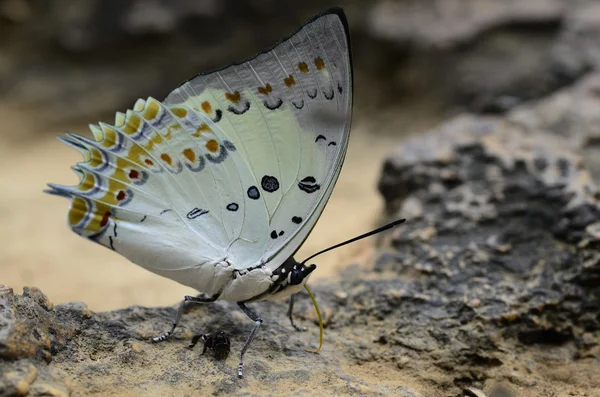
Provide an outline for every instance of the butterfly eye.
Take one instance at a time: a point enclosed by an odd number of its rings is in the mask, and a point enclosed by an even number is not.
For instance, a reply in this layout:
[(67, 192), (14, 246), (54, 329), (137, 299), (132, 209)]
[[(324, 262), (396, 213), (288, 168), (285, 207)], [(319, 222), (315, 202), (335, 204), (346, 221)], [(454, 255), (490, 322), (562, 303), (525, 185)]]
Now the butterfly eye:
[(301, 283), (305, 276), (301, 271), (297, 270), (293, 270), (290, 273), (289, 285), (298, 285)]

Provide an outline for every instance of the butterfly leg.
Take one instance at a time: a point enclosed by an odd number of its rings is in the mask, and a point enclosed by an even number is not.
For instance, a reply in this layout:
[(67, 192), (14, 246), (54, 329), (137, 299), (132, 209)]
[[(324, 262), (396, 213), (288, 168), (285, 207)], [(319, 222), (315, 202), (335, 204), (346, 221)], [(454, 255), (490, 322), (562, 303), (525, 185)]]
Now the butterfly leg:
[(175, 319), (170, 330), (158, 336), (151, 339), (155, 342), (159, 342), (163, 341), (167, 339), (171, 336), (178, 324), (181, 318), (186, 302), (195, 303), (209, 303), (213, 302), (217, 300), (220, 294), (218, 294), (208, 298), (204, 297), (185, 296), (181, 302), (178, 309)]
[(307, 328), (298, 326), (294, 323), (293, 317), (292, 312), (293, 314), (294, 299), (296, 294), (294, 294), (290, 296), (288, 315), (289, 319), (292, 326), (296, 331), (301, 332), (307, 331)]
[[(196, 335), (193, 337), (191, 342), (189, 346), (188, 347), (189, 349), (193, 349), (200, 339), (204, 339), (204, 335), (200, 334), (201, 335)], [(204, 350), (203, 353), (201, 354), (204, 354)]]
[(243, 302), (238, 302), (238, 305), (245, 314), (251, 319), (255, 322), (254, 326), (250, 334), (241, 351), (240, 357), (240, 361), (238, 367), (238, 377), (241, 378), (243, 377), (243, 357), (245, 353), (253, 339), (258, 329), (263, 322), (262, 318), (247, 308)]

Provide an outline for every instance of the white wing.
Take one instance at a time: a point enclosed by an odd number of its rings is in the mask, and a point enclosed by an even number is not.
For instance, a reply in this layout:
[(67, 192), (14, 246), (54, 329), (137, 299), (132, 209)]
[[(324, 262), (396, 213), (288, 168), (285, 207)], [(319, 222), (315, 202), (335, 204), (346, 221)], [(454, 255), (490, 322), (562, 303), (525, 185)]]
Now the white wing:
[(75, 232), (116, 251), (142, 267), (212, 295), (223, 274), (218, 268), (225, 260), (238, 270), (265, 264), (273, 270), (297, 250), (317, 221), (339, 175), (348, 143), (352, 101), (352, 75), (347, 22), (341, 9), (333, 8), (314, 18), (287, 39), (247, 61), (195, 77), (171, 92), (162, 103), (152, 98), (137, 101), (133, 110), (117, 114), (114, 126), (103, 124), (91, 127), (94, 140), (71, 134), (63, 140), (80, 151), (85, 159), (74, 168), (82, 179), (77, 187), (50, 185), (52, 193), (71, 198), (68, 222)]
[[(249, 60), (220, 70), (198, 75), (180, 86), (167, 96), (165, 103), (169, 105), (185, 106), (218, 120), (216, 133), (221, 139), (233, 142), (248, 168), (239, 174), (246, 194), (243, 199), (244, 206), (258, 200), (266, 210), (266, 219), (260, 223), (247, 219), (248, 211), (240, 212), (228, 224), (240, 226), (240, 233), (228, 250), (227, 257), (237, 268), (245, 268), (268, 262), (270, 268), (274, 269), (295, 252), (315, 225), (331, 193), (341, 169), (348, 143), (352, 103), (352, 70), (347, 22), (341, 9), (333, 8), (315, 17), (291, 36), (270, 49)], [(255, 193), (256, 200), (248, 200), (248, 193)]]

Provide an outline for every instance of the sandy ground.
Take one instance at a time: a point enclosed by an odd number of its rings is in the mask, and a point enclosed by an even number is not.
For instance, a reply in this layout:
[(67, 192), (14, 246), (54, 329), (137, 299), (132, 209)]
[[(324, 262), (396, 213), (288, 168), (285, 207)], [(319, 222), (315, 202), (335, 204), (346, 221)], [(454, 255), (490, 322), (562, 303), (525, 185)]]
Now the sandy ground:
[[(131, 305), (171, 305), (193, 290), (151, 273), (129, 262), (125, 258), (74, 234), (66, 225), (67, 200), (42, 193), (46, 183), (75, 184), (78, 180), (69, 168), (80, 159), (80, 155), (54, 138), (65, 130), (83, 133), (86, 125), (55, 126), (33, 135), (31, 131), (40, 129), (32, 120), (0, 104), (0, 130), (3, 143), (0, 148), (0, 167), (5, 171), (0, 174), (0, 212), (2, 221), (0, 225), (0, 284), (6, 284), (19, 291), (25, 286), (38, 286), (56, 302), (83, 301), (94, 311), (115, 309)], [(376, 186), (383, 158), (399, 140), (389, 135), (368, 133), (369, 128), (363, 123), (355, 121), (345, 165), (333, 194), (319, 222), (297, 256), (301, 259), (317, 251), (375, 227), (382, 205)], [(369, 252), (373, 242), (371, 238), (323, 255), (315, 260), (319, 267), (311, 281), (315, 282), (336, 277), (341, 268), (356, 261), (369, 264)], [(20, 139), (7, 139), (16, 136)]]

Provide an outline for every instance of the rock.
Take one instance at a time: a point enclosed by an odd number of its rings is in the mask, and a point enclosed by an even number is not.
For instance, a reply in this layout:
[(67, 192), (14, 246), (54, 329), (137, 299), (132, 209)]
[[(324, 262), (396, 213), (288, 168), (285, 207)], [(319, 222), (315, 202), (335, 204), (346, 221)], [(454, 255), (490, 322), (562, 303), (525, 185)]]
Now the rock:
[[(28, 287), (23, 295), (16, 295), (8, 288), (2, 286), (1, 305), (3, 313), (0, 329), (0, 395), (36, 396), (40, 395), (67, 396), (72, 392), (84, 395), (101, 394), (140, 395), (147, 389), (159, 394), (194, 395), (200, 390), (204, 393), (237, 393), (241, 390), (251, 395), (285, 394), (292, 388), (299, 394), (312, 394), (316, 381), (323, 395), (360, 393), (378, 396), (391, 395), (418, 397), (422, 395), (396, 381), (383, 385), (362, 378), (340, 365), (343, 355), (338, 351), (344, 344), (331, 344), (318, 355), (306, 353), (304, 349), (313, 347), (318, 341), (315, 327), (309, 333), (295, 333), (288, 325), (284, 303), (267, 303), (260, 306), (261, 314), (266, 320), (246, 358), (245, 378), (239, 381), (236, 370), (238, 354), (252, 325), (246, 317), (236, 315), (239, 311), (234, 304), (219, 303), (209, 306), (188, 306), (181, 326), (170, 341), (160, 344), (151, 343), (150, 338), (160, 333), (172, 320), (176, 308), (145, 309), (137, 307), (106, 313), (93, 313), (81, 304), (68, 304), (46, 309), (36, 297), (45, 296), (37, 289)], [(233, 352), (224, 363), (187, 348), (192, 335), (199, 332), (225, 330), (231, 337)], [(340, 300), (339, 293), (328, 292), (322, 306), (326, 308)], [(304, 313), (312, 305), (306, 296), (297, 303), (298, 313)], [(31, 336), (36, 333), (40, 335), (39, 339)]]
[(488, 0), (462, 0), (449, 2), (442, 0), (420, 0), (401, 1), (385, 0), (377, 3), (369, 13), (369, 26), (377, 36), (399, 42), (406, 42), (418, 47), (434, 46), (443, 48), (471, 42), (485, 32), (497, 27), (509, 24), (552, 23), (562, 19), (567, 5), (564, 0), (536, 0), (524, 2), (511, 0), (498, 1)]
[(16, 301), (12, 289), (0, 284), (0, 357), (5, 359), (34, 358), (49, 362), (54, 354), (64, 348), (66, 343), (78, 332), (83, 325), (80, 320), (71, 320), (75, 318), (85, 319), (86, 315), (79, 310), (72, 309), (70, 305), (60, 305), (54, 308), (48, 298), (37, 288), (25, 288), (22, 296)]
[[(500, 0), (419, 0), (401, 1), (387, 0), (375, 3), (367, 12), (366, 29), (372, 38), (383, 41), (381, 56), (369, 56), (369, 62), (374, 63), (387, 92), (394, 93), (386, 98), (390, 102), (408, 92), (414, 101), (414, 95), (430, 95), (432, 102), (442, 96), (444, 102), (458, 104), (479, 112), (504, 112), (528, 100), (535, 99), (569, 84), (591, 69), (597, 70), (600, 64), (598, 53), (600, 44), (600, 5), (595, 0), (530, 0), (526, 1)], [(386, 53), (391, 48), (396, 49), (396, 58)]]
[(71, 395), (71, 382), (64, 372), (47, 366), (45, 364), (28, 359), (23, 359), (8, 363), (0, 361), (0, 396), (4, 397), (13, 396), (40, 396), (67, 397)]
[[(526, 390), (547, 384), (548, 378), (535, 372), (524, 378), (511, 373), (510, 368), (515, 359), (514, 351), (533, 368), (542, 368), (545, 359), (568, 367), (570, 360), (589, 354), (593, 348), (584, 340), (600, 329), (600, 262), (597, 255), (596, 224), (600, 217), (597, 185), (581, 156), (597, 122), (597, 98), (592, 94), (599, 78), (593, 74), (571, 89), (544, 100), (516, 109), (505, 117), (461, 115), (425, 134), (405, 141), (386, 162), (379, 184), (390, 218), (404, 217), (404, 202), (419, 200), (423, 216), (409, 221), (393, 238), (387, 259), (378, 262), (377, 271), (396, 272), (399, 278), (387, 286), (376, 286), (381, 298), (366, 308), (400, 320), (388, 333), (393, 356), (418, 353), (419, 360), (429, 355), (437, 366), (456, 374), (455, 383), (485, 379), (491, 372)], [(429, 229), (437, 230), (424, 241), (417, 232)], [(403, 290), (398, 300), (391, 301), (387, 291)], [(573, 140), (565, 141), (565, 135), (579, 126), (588, 126), (573, 133)], [(430, 190), (432, 184), (445, 186), (443, 195)], [(539, 347), (546, 353), (544, 358), (537, 358)], [(587, 371), (599, 357), (592, 355)], [(447, 180), (449, 173), (457, 177)], [(425, 292), (429, 299), (420, 298)]]
[(474, 388), (469, 387), (469, 388), (464, 389), (463, 393), (465, 397), (487, 397), (481, 390)]

